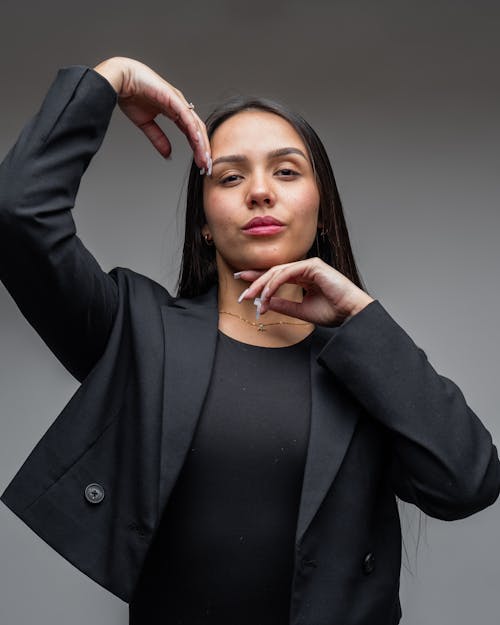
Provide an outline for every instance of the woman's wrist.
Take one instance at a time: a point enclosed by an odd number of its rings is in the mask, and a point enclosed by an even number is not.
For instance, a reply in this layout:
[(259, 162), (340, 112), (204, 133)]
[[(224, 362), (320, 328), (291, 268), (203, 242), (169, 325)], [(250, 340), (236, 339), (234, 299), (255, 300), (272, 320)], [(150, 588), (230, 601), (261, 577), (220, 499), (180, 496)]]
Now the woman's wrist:
[(358, 297), (355, 303), (351, 309), (348, 316), (345, 321), (351, 318), (365, 308), (369, 304), (376, 300), (370, 296), (366, 293), (362, 292), (364, 293)]
[(123, 85), (125, 72), (120, 57), (113, 57), (100, 63), (92, 69), (103, 76), (111, 85), (118, 95), (121, 93)]

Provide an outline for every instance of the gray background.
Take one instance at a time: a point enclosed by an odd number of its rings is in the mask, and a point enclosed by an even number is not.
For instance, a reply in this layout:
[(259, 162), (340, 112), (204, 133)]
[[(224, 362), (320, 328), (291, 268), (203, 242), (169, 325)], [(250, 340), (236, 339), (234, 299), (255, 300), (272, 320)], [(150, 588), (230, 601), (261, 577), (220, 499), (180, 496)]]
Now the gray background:
[[(368, 289), (421, 346), (437, 370), (456, 382), (498, 442), (500, 435), (498, 398), (500, 228), (499, 115), (500, 6), (498, 2), (430, 1), (238, 2), (234, 1), (125, 3), (110, 1), (24, 3), (2, 0), (0, 11), (0, 152), (4, 155), (40, 102), (59, 67), (75, 64), (93, 65), (115, 54), (141, 59), (182, 90), (204, 116), (219, 99), (239, 91), (278, 97), (303, 113), (323, 138), (333, 162), (358, 263)], [(129, 267), (173, 287), (182, 229), (182, 200), (189, 157), (186, 141), (172, 125), (173, 161), (165, 162), (117, 110), (105, 141), (84, 178), (74, 213), (80, 235), (106, 271), (117, 265)], [(499, 622), (500, 504), (495, 505), (468, 519), (450, 523), (423, 518), (420, 545), (416, 554), (419, 513), (407, 504), (402, 513), (407, 554), (402, 571), (403, 624), (492, 625)], [(11, 625), (126, 625), (128, 606), (77, 571), (24, 526), (5, 506), (0, 506), (0, 623)], [(75, 380), (64, 370), (21, 315), (6, 291), (0, 284), (0, 489), (5, 486), (78, 386)]]

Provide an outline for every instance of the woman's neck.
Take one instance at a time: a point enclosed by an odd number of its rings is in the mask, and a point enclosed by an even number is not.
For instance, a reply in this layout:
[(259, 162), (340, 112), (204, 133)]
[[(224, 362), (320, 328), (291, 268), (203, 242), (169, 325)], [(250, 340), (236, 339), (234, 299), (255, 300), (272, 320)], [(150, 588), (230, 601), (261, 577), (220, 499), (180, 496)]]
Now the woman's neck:
[[(299, 342), (312, 332), (314, 325), (270, 310), (256, 320), (256, 307), (251, 300), (244, 300), (238, 304), (238, 299), (241, 293), (251, 284), (241, 279), (234, 279), (231, 268), (219, 270), (218, 306), (219, 310), (219, 329), (225, 334), (246, 343), (268, 347), (283, 347)], [(285, 284), (277, 291), (276, 296), (299, 302), (302, 301), (302, 289), (299, 285)]]

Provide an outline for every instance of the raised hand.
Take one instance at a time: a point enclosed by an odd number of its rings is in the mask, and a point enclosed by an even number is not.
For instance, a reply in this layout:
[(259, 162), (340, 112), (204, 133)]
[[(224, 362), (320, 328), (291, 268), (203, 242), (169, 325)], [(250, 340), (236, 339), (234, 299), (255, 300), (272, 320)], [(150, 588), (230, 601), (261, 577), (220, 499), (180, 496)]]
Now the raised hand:
[[(361, 310), (374, 299), (337, 270), (318, 258), (309, 258), (303, 260), (275, 266), (264, 272), (250, 270), (239, 272), (236, 276), (253, 284), (241, 295), (240, 301), (260, 297), (260, 314), (264, 315), (268, 309), (319, 325), (336, 326)], [(303, 288), (305, 292), (302, 302), (291, 301), (274, 295), (283, 284), (296, 284)]]
[(117, 93), (120, 109), (148, 138), (159, 153), (166, 158), (171, 154), (172, 148), (170, 141), (155, 120), (158, 115), (163, 115), (171, 119), (186, 136), (194, 154), (194, 160), (199, 168), (211, 174), (210, 146), (204, 122), (199, 117), (192, 106), (180, 91), (143, 63), (126, 57), (113, 57), (98, 64), (94, 69), (109, 81)]

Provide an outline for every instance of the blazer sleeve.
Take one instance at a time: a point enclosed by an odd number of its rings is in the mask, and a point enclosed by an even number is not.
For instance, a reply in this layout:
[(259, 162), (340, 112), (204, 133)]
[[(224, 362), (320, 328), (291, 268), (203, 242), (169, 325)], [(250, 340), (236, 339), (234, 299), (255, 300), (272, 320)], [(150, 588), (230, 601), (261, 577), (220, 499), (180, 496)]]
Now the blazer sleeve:
[(369, 415), (385, 427), (389, 435), (391, 454), (389, 460), (390, 474), (394, 491), (401, 499), (414, 504), (431, 516), (445, 520), (464, 518), (494, 503), (500, 493), (500, 466), (497, 450), (488, 431), (468, 405), (461, 391), (453, 381), (437, 373), (428, 360), (424, 352), (393, 319), (378, 300), (374, 300), (340, 327), (319, 355), (319, 362), (335, 376), (361, 404)]
[(77, 236), (71, 212), (81, 179), (92, 157), (101, 145), (117, 99), (116, 93), (108, 81), (92, 69), (82, 66), (72, 66), (60, 69), (38, 112), (26, 126), (0, 166), (0, 279), (25, 317), (64, 366), (80, 381), (84, 379), (104, 350), (117, 307), (117, 287), (112, 277), (103, 271), (96, 260)]

